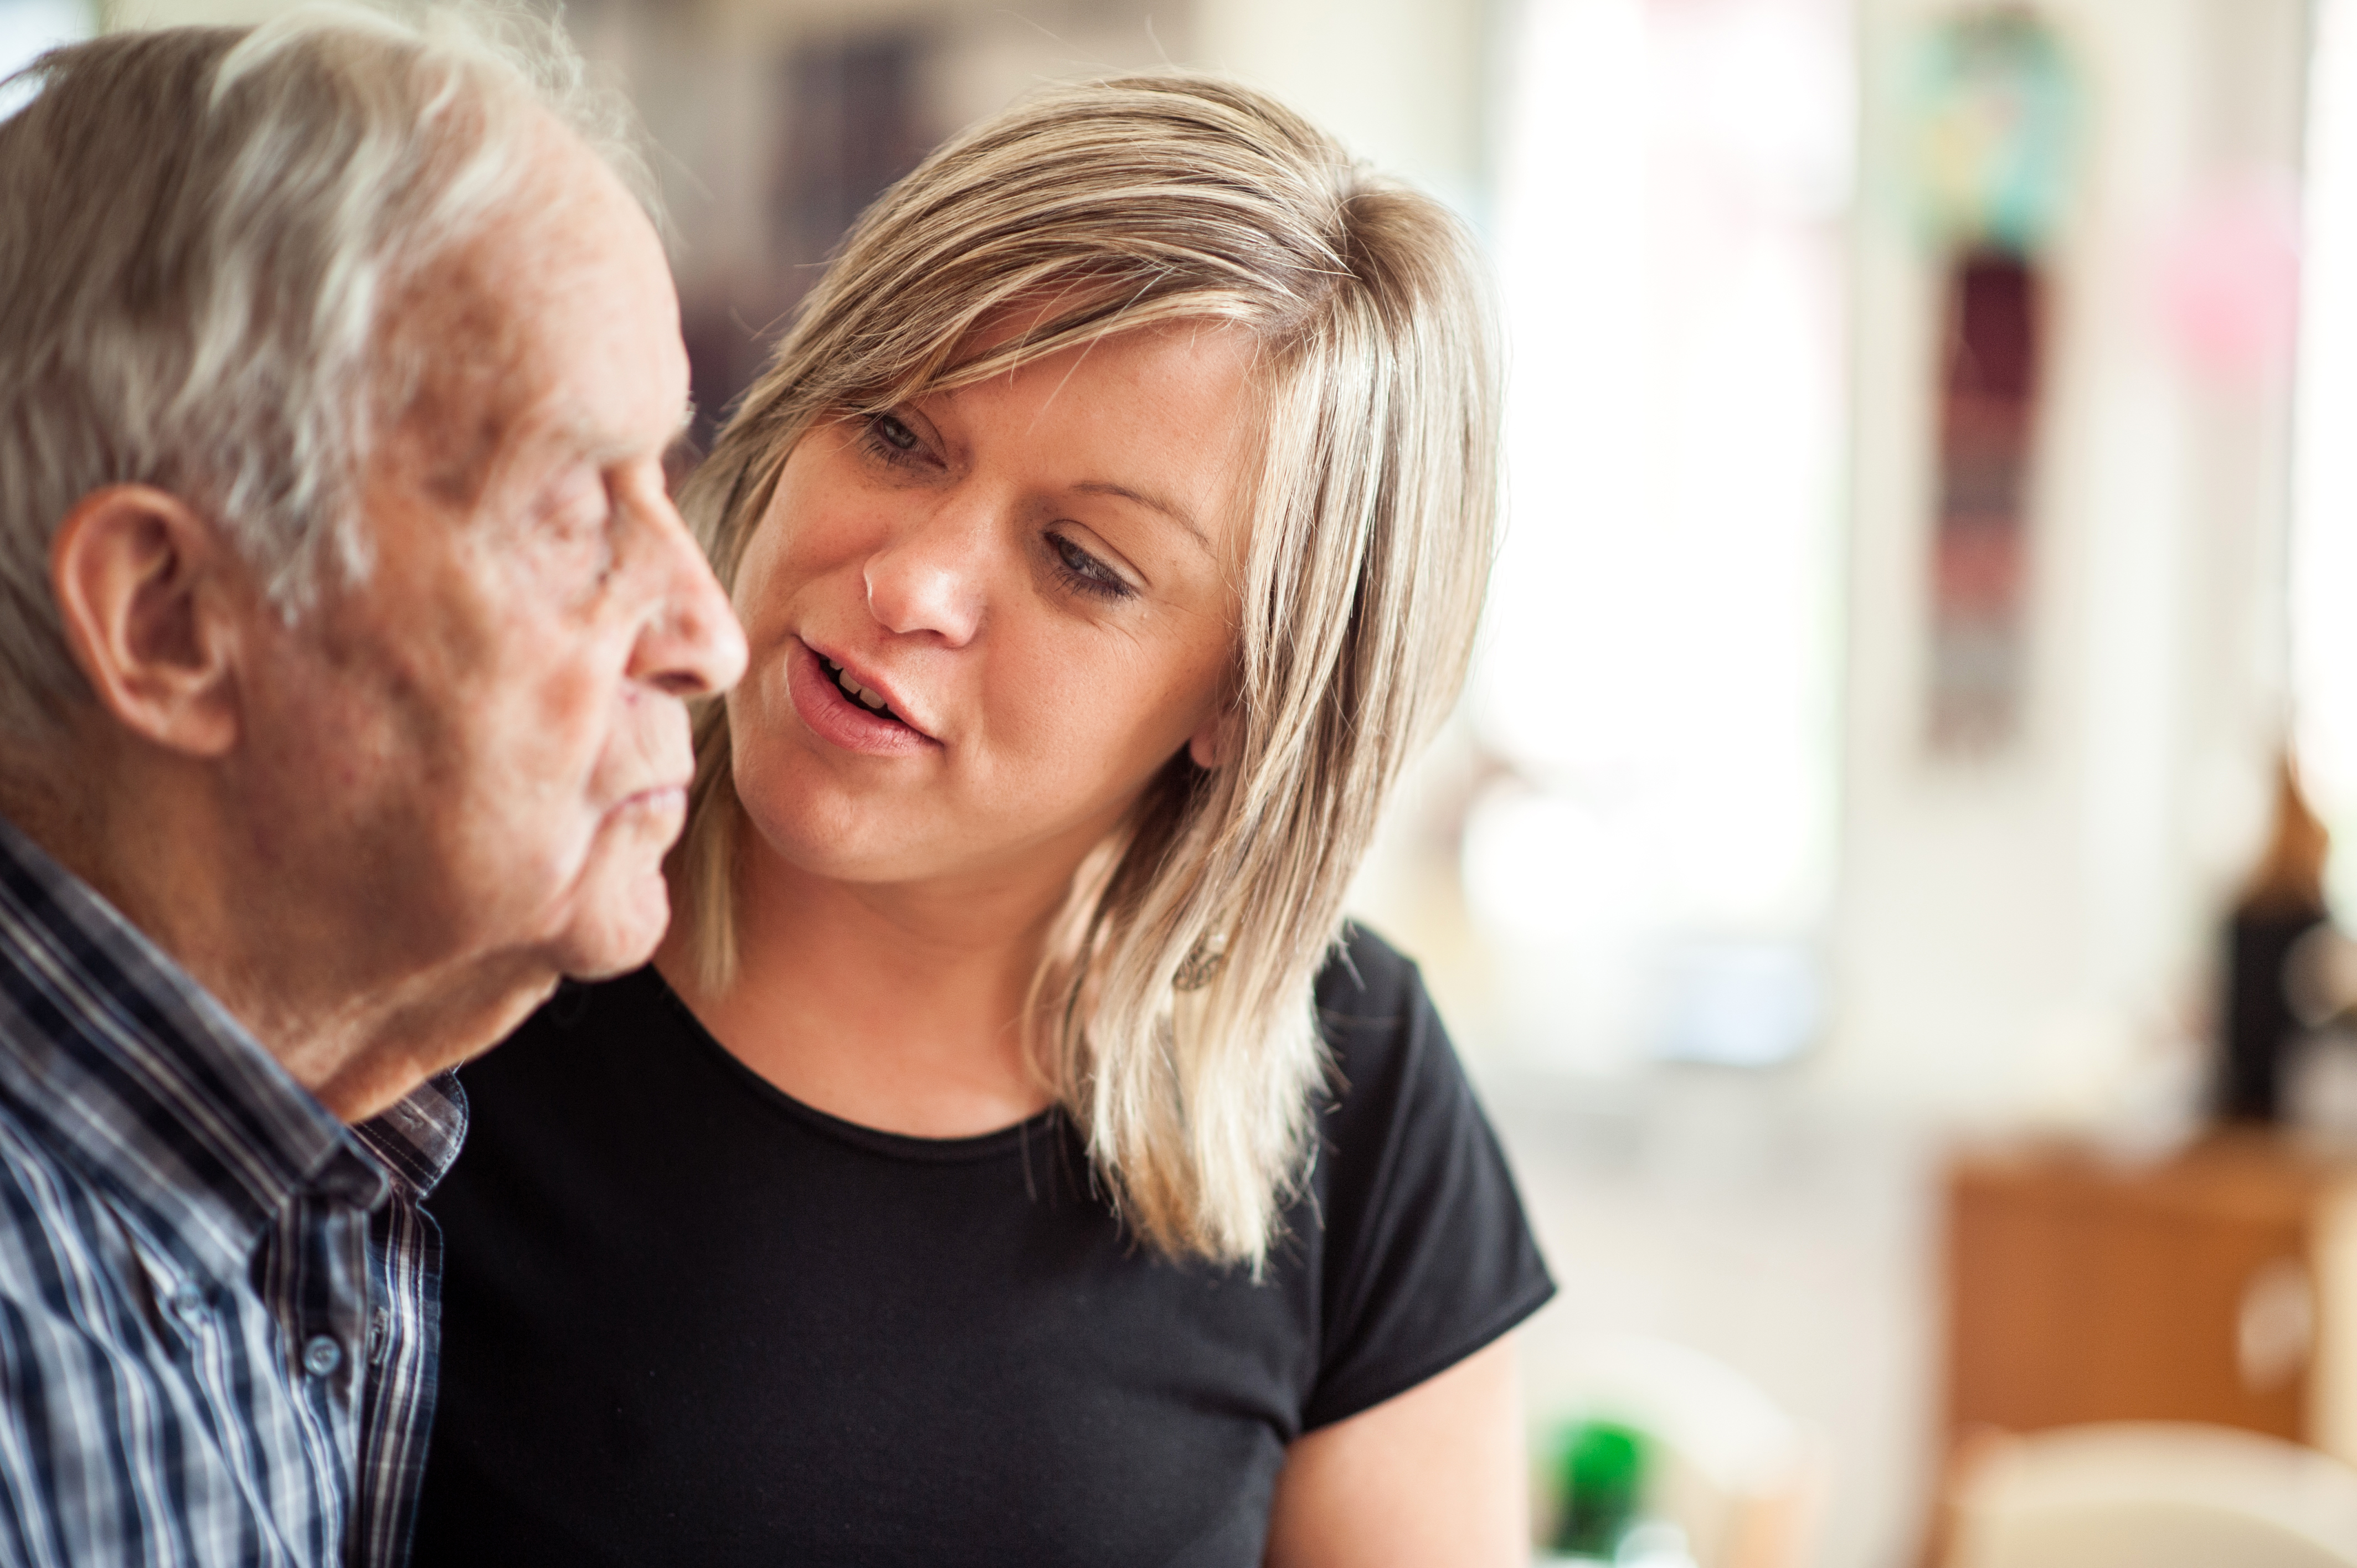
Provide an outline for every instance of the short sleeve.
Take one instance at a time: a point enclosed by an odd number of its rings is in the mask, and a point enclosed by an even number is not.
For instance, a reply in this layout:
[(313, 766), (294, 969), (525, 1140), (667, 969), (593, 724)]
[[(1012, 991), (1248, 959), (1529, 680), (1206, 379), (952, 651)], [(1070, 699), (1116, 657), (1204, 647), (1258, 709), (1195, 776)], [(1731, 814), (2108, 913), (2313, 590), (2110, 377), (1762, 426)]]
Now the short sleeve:
[(1338, 1422), (1405, 1391), (1479, 1350), (1526, 1318), (1555, 1294), (1507, 1164), (1414, 966), (1373, 936), (1354, 928), (1317, 987), (1319, 1014), (1340, 1080), (1321, 1119), (1318, 1166), (1311, 1181), (1322, 1228), (1318, 1372), (1303, 1411), (1304, 1431)]

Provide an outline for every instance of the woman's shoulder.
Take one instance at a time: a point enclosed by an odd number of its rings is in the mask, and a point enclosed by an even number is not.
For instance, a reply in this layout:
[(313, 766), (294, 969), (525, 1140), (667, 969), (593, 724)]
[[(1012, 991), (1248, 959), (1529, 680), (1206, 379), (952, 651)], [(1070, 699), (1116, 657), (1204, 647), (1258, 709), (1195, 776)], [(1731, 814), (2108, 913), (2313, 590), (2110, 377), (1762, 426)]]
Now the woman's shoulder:
[(1355, 1121), (1386, 1112), (1395, 1114), (1422, 1103), (1427, 1110), (1454, 1110), (1468, 1095), (1460, 1065), (1415, 961), (1363, 925), (1350, 922), (1313, 987), (1317, 1017), (1331, 1058), (1332, 1081), (1328, 1116), (1345, 1115)]
[(1315, 989), (1320, 1013), (1334, 1012), (1349, 1016), (1363, 1014), (1383, 1015), (1426, 995), (1418, 965), (1375, 932), (1355, 920), (1345, 922), (1334, 949), (1318, 977)]
[(1315, 986), (1319, 1022), (1332, 1057), (1331, 1090), (1321, 1110), (1308, 1200), (1323, 1238), (1319, 1376), (1305, 1409), (1305, 1425), (1318, 1427), (1371, 1407), (1470, 1354), (1536, 1309), (1553, 1292), (1504, 1156), (1414, 963), (1371, 931), (1350, 926)]

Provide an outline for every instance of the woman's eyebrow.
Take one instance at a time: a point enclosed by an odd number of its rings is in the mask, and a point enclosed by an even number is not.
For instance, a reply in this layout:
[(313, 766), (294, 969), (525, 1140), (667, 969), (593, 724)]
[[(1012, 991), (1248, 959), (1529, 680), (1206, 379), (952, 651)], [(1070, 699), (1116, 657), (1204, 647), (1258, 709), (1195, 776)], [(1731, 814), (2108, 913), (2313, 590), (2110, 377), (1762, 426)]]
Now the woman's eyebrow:
[(1208, 554), (1211, 551), (1211, 542), (1201, 527), (1189, 512), (1175, 504), (1152, 495), (1113, 483), (1102, 481), (1081, 481), (1071, 488), (1081, 493), (1108, 495), (1125, 499), (1168, 517), (1180, 525)]

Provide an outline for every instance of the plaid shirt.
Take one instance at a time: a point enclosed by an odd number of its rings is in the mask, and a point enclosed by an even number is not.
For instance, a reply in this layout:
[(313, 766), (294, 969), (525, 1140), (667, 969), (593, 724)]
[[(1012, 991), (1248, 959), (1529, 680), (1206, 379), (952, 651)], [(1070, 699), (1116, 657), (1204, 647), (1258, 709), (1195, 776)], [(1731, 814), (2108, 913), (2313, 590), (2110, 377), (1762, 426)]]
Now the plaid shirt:
[(432, 1411), (438, 1318), (439, 1233), (416, 1204), (456, 1157), (466, 1117), (455, 1079), (436, 1079), (362, 1128), (346, 1129), (213, 1000), (92, 891), (0, 820), (0, 1565), (393, 1565), (405, 1563)]

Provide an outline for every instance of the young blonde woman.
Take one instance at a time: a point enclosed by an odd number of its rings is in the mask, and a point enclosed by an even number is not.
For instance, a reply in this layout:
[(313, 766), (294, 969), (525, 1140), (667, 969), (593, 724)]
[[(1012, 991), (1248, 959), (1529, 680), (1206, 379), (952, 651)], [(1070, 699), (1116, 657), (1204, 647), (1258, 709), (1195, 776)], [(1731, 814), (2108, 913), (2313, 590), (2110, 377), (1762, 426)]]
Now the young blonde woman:
[(1502, 1162), (1412, 967), (1340, 913), (1386, 791), (1459, 686), (1492, 547), (1493, 349), (1465, 238), (1435, 203), (1356, 169), (1334, 144), (1265, 97), (1204, 79), (1146, 76), (1046, 92), (958, 138), (882, 198), (855, 231), (684, 498), (748, 632), (749, 674), (702, 719), (690, 825), (673, 861), (675, 929), (651, 970), (558, 995), (520, 1036), (467, 1073), (472, 1141), (433, 1206), (447, 1232), (444, 1377), (416, 1554), (425, 1563), (1506, 1564), (1525, 1560), (1522, 1447), (1507, 1332), (1552, 1294)]

